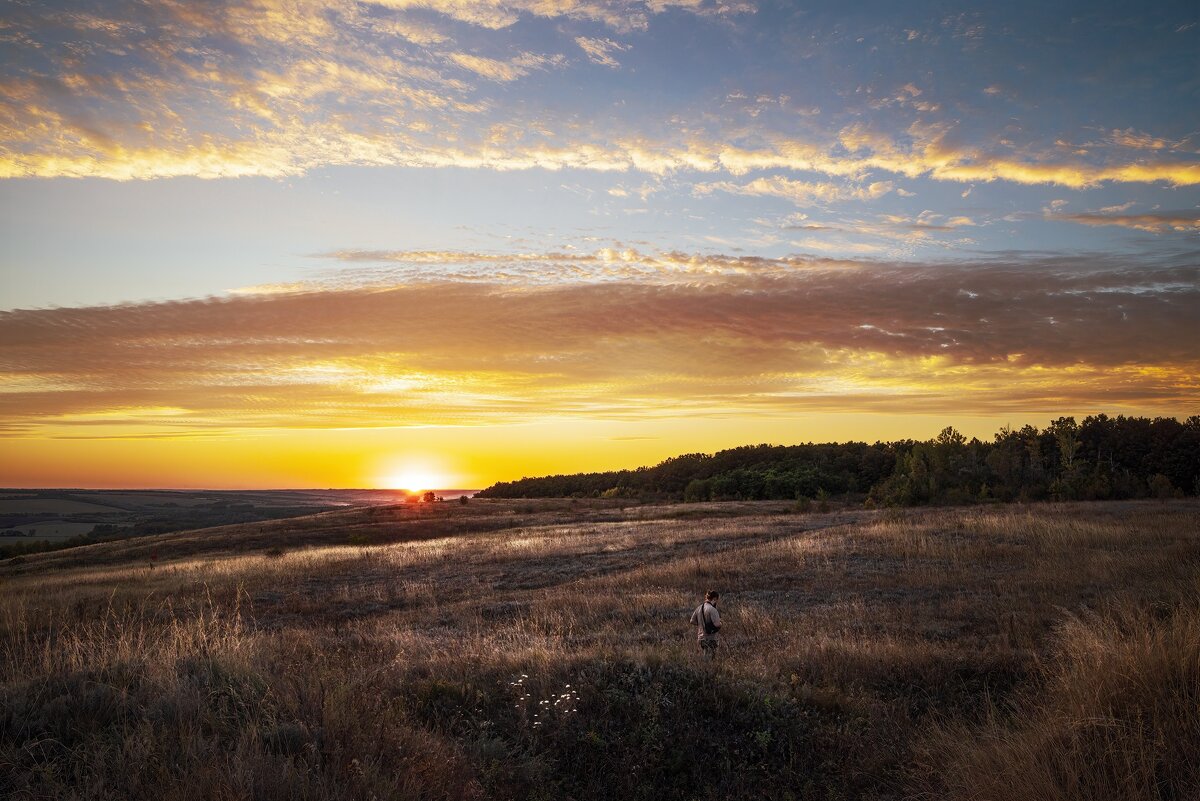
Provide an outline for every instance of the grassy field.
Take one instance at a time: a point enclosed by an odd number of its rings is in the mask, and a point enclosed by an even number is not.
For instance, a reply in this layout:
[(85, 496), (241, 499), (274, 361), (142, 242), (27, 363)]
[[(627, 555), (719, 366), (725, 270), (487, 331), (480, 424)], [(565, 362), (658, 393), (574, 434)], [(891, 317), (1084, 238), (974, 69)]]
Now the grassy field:
[[(341, 510), (305, 517), (113, 542), (0, 562), (0, 796), (19, 799), (790, 799), (1197, 799), (1200, 789), (1200, 505), (1193, 501), (1101, 503), (893, 511), (839, 510), (801, 513), (785, 502), (628, 506), (598, 501), (469, 502)], [(716, 665), (699, 660), (687, 617), (709, 587), (722, 591), (723, 644)]]

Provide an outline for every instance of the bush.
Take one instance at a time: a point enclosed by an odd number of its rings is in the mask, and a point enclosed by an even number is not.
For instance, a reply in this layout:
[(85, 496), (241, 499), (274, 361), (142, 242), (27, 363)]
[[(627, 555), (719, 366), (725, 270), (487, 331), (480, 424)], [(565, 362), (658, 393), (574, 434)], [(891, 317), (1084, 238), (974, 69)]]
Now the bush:
[(1150, 494), (1154, 497), (1160, 499), (1166, 499), (1175, 497), (1177, 491), (1169, 478), (1162, 473), (1158, 473), (1151, 477), (1148, 483)]

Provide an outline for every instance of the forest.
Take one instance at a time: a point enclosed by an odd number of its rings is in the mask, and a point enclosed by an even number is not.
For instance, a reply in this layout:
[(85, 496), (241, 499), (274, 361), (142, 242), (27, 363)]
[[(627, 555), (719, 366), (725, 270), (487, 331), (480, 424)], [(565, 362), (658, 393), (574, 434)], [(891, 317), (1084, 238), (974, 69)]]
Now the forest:
[(1078, 421), (1073, 417), (1060, 417), (1044, 427), (1001, 428), (990, 442), (966, 438), (952, 427), (946, 427), (933, 440), (744, 446), (711, 454), (693, 453), (670, 458), (654, 466), (628, 470), (528, 478), (495, 484), (476, 495), (485, 498), (613, 497), (683, 501), (772, 500), (823, 501), (834, 496), (863, 502), (870, 506), (901, 506), (1047, 500), (1093, 500), (1200, 495), (1200, 414), (1184, 419), (1097, 415)]

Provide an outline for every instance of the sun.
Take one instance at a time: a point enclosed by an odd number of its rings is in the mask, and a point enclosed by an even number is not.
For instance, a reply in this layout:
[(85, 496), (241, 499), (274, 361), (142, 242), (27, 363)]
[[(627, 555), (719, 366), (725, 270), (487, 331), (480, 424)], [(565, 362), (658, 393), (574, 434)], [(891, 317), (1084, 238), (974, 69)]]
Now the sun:
[(439, 456), (410, 454), (402, 456), (393, 456), (385, 461), (376, 465), (374, 485), (379, 488), (391, 490), (411, 495), (418, 495), (425, 492), (443, 490), (456, 486), (454, 471)]
[(388, 478), (388, 489), (400, 489), (407, 493), (419, 493), (423, 489), (433, 489), (434, 482), (430, 476), (424, 472), (399, 472), (395, 475)]
[(417, 493), (422, 491), (442, 488), (441, 477), (431, 472), (411, 469), (392, 474), (387, 480), (388, 489), (399, 490), (410, 493)]

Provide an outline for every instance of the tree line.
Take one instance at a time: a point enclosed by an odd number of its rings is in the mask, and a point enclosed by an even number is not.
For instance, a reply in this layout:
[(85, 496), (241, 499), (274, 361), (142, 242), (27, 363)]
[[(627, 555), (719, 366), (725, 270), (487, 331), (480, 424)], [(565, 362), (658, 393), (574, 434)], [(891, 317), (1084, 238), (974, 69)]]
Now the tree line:
[(670, 458), (654, 466), (627, 470), (538, 477), (498, 483), (476, 495), (487, 498), (610, 497), (689, 501), (821, 499), (838, 495), (878, 506), (896, 506), (1004, 501), (1112, 499), (1200, 495), (1200, 414), (1181, 421), (1175, 418), (1109, 417), (1101, 413), (1078, 422), (1074, 417), (1059, 417), (1042, 430), (1029, 424), (1019, 429), (1003, 428), (988, 442), (967, 438), (949, 426), (929, 441), (863, 442), (745, 446), (708, 454), (696, 453)]

